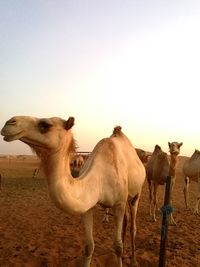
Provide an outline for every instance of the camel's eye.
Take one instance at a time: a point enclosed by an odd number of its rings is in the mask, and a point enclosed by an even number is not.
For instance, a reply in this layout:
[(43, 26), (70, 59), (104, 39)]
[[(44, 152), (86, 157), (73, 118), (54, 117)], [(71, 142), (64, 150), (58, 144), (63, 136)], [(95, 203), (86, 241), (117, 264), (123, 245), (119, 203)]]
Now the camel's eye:
[(52, 126), (52, 125), (49, 121), (45, 120), (40, 120), (38, 124), (38, 127), (41, 133), (47, 133)]

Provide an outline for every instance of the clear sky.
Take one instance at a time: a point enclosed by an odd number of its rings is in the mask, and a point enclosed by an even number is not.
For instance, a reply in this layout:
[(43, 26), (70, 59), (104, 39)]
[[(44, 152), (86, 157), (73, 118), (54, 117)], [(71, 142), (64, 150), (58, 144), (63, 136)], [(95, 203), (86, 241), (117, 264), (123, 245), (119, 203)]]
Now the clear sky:
[[(150, 151), (154, 149), (155, 144), (159, 144), (164, 151), (168, 152), (168, 141), (174, 141), (183, 142), (181, 155), (191, 155), (195, 149), (200, 149), (200, 125), (199, 121), (200, 95), (200, 0), (195, 0), (86, 0), (16, 0), (0, 1), (0, 31), (1, 35), (0, 50), (0, 128), (2, 128), (6, 120), (15, 115), (28, 115), (40, 117), (47, 117), (58, 116), (67, 119), (70, 115), (75, 117), (74, 135), (81, 151), (91, 151), (97, 142), (104, 137), (109, 136), (116, 125), (121, 125), (124, 132), (131, 140), (134, 146)], [(0, 154), (31, 154), (31, 150), (25, 145), (18, 141), (6, 144), (0, 136)]]

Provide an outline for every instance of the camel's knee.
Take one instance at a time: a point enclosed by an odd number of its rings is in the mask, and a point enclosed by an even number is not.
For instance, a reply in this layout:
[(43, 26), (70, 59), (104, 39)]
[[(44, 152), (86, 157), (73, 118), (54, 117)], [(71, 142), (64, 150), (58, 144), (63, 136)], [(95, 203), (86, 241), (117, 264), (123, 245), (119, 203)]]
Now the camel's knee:
[(92, 257), (92, 256), (94, 249), (94, 244), (92, 243), (88, 244), (87, 243), (84, 247), (84, 257), (88, 258)]
[(115, 253), (117, 256), (118, 257), (122, 257), (123, 251), (123, 245), (122, 241), (117, 241), (114, 243), (114, 247)]

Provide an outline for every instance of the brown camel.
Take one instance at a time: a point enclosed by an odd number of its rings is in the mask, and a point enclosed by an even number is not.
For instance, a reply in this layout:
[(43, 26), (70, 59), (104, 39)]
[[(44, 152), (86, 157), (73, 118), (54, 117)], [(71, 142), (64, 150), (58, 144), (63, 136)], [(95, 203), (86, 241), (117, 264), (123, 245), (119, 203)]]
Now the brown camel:
[(7, 121), (1, 131), (5, 141), (19, 140), (27, 144), (35, 150), (36, 154), (40, 157), (42, 166), (47, 179), (49, 193), (56, 206), (65, 212), (73, 214), (82, 214), (83, 221), (85, 229), (84, 252), (84, 258), (83, 267), (89, 267), (94, 249), (93, 230), (93, 207), (98, 203), (104, 206), (113, 208), (115, 218), (116, 228), (114, 239), (114, 246), (117, 258), (117, 266), (122, 267), (122, 254), (123, 250), (122, 235), (122, 229), (124, 214), (128, 196), (132, 199), (129, 201), (131, 220), (131, 229), (132, 249), (131, 266), (137, 266), (135, 254), (136, 218), (138, 204), (145, 178), (145, 169), (129, 139), (123, 134), (120, 127), (115, 127), (113, 133), (109, 138), (105, 138), (98, 142), (83, 168), (84, 170), (78, 178), (74, 179), (71, 174), (70, 169), (70, 161), (72, 152), (74, 152), (75, 143), (71, 129), (74, 124), (74, 117), (69, 117), (68, 121), (56, 117), (45, 119), (26, 116), (16, 116)]
[[(175, 142), (169, 143), (171, 142), (168, 142), (170, 155), (170, 160), (169, 158), (167, 154), (168, 153), (163, 152), (160, 146), (156, 145), (151, 157), (150, 158), (146, 165), (146, 176), (148, 183), (149, 189), (150, 211), (150, 216), (152, 217), (153, 221), (156, 221), (156, 215), (157, 201), (158, 203), (157, 196), (158, 185), (163, 185), (166, 181), (167, 176), (170, 175), (172, 178), (172, 182), (171, 189), (173, 192), (173, 188), (175, 183), (176, 175), (175, 177), (175, 172), (177, 161), (178, 154), (180, 153), (180, 148), (182, 145), (182, 143)], [(172, 214), (171, 213), (170, 219), (172, 223), (172, 224), (176, 224)], [(153, 212), (152, 210), (153, 207)]]
[(195, 150), (191, 157), (184, 163), (183, 168), (183, 172), (185, 180), (185, 185), (183, 191), (184, 191), (184, 195), (186, 207), (187, 209), (189, 206), (189, 186), (190, 180), (197, 182), (197, 191), (196, 202), (194, 208), (194, 213), (198, 214), (200, 212), (198, 211), (200, 200), (200, 151), (196, 149)]

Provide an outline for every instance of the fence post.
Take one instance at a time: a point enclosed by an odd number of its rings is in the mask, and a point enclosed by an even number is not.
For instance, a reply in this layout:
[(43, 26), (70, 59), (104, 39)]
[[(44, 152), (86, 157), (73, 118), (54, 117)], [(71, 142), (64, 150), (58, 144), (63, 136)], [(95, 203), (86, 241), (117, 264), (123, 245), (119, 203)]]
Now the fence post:
[(171, 190), (171, 176), (167, 176), (167, 178), (165, 190), (164, 206), (161, 209), (163, 217), (162, 218), (161, 238), (160, 245), (160, 250), (159, 263), (159, 267), (163, 267), (165, 266), (166, 256), (167, 238), (168, 226), (168, 220), (169, 216), (172, 211), (172, 207), (170, 206)]

